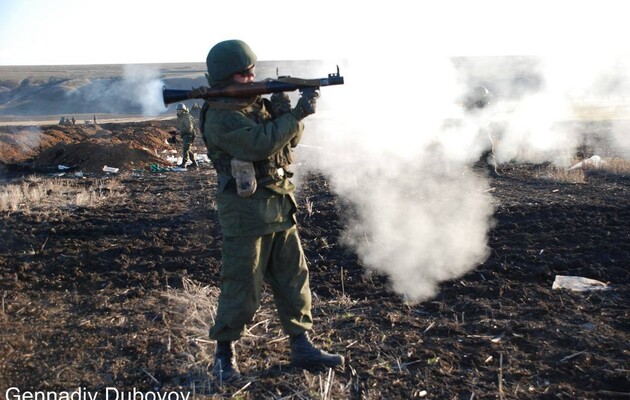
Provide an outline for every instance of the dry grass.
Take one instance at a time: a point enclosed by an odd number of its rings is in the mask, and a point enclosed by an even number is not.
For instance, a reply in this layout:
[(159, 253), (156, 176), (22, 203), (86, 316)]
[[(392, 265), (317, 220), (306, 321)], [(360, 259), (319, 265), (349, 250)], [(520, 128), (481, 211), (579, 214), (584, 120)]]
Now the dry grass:
[[(252, 395), (251, 390), (260, 390), (260, 386), (264, 384), (265, 374), (277, 367), (273, 363), (278, 362), (276, 358), (263, 355), (265, 350), (280, 354), (288, 353), (287, 338), (279, 327), (271, 294), (264, 292), (261, 307), (251, 325), (247, 325), (244, 336), (237, 342), (237, 358), (240, 369), (245, 373), (244, 378), (237, 383), (228, 386), (214, 380), (209, 372), (213, 365), (213, 357), (214, 343), (208, 339), (208, 330), (214, 322), (219, 292), (218, 287), (204, 286), (187, 278), (182, 278), (182, 289), (169, 288), (163, 295), (167, 300), (166, 318), (168, 337), (168, 351), (179, 351), (181, 363), (178, 367), (182, 374), (188, 375), (188, 386), (191, 392), (197, 396), (209, 396), (213, 398), (223, 398), (227, 395), (233, 398), (250, 399)], [(335, 375), (334, 370), (329, 369), (318, 373), (302, 371), (302, 383), (291, 388), (294, 394), (293, 398), (318, 398), (323, 399), (344, 398), (348, 390)], [(348, 308), (347, 301), (342, 304), (325, 305), (331, 309), (322, 312), (326, 314), (336, 315), (339, 306)], [(313, 305), (316, 312), (322, 305), (316, 297)], [(329, 338), (317, 336), (317, 341), (330, 342)], [(276, 394), (269, 392), (270, 398), (276, 398)]]
[(87, 180), (56, 178), (42, 178), (34, 175), (26, 178), (18, 183), (8, 184), (0, 187), (0, 212), (12, 213), (19, 212), (26, 214), (37, 213), (44, 214), (54, 212), (73, 210), (77, 208), (86, 208), (95, 207), (106, 201), (124, 197), (124, 187), (117, 178), (107, 179)]
[(577, 169), (569, 171), (568, 169), (551, 165), (541, 172), (541, 178), (547, 179), (554, 182), (571, 183), (579, 184), (586, 183), (586, 177), (584, 169)]
[(578, 167), (573, 169), (569, 168), (562, 168), (552, 165), (548, 166), (541, 174), (540, 176), (555, 182), (572, 183), (586, 183), (586, 179), (588, 171), (598, 171), (621, 175), (630, 175), (630, 161), (617, 157), (609, 159), (602, 159), (601, 162), (594, 163), (589, 159), (583, 160), (577, 159), (573, 161), (572, 165), (577, 165), (580, 163)]
[(208, 338), (208, 330), (213, 323), (216, 315), (216, 307), (219, 291), (217, 287), (204, 286), (187, 278), (182, 278), (182, 289), (169, 288), (163, 295), (167, 300), (167, 305), (165, 322), (168, 335), (167, 351), (177, 350), (179, 363), (178, 368), (182, 371), (187, 371), (189, 388), (195, 395), (206, 395), (213, 393), (213, 385), (207, 370), (212, 367), (213, 359), (210, 350), (214, 347)]
[(314, 211), (314, 202), (312, 201), (308, 198), (306, 198), (305, 203), (307, 214), (310, 219), (313, 215)]
[[(43, 297), (40, 293), (0, 292), (0, 329), (3, 333), (0, 343), (0, 374), (11, 370), (17, 362), (30, 362), (36, 359), (45, 360), (50, 366), (38, 364), (36, 373), (61, 385), (73, 385), (81, 381), (90, 381), (95, 387), (115, 385), (111, 377), (126, 375), (135, 379), (141, 378), (162, 389), (189, 392), (192, 398), (279, 399), (330, 399), (349, 398), (352, 383), (332, 369), (317, 371), (287, 370), (289, 355), (287, 338), (279, 326), (271, 294), (264, 291), (261, 308), (237, 345), (238, 362), (244, 378), (233, 384), (220, 384), (209, 373), (213, 365), (214, 343), (208, 339), (208, 329), (214, 323), (219, 288), (183, 277), (179, 288), (167, 286), (164, 290), (140, 292), (136, 289), (117, 289), (105, 288), (94, 293), (55, 292)], [(324, 326), (332, 326), (340, 314), (346, 316), (356, 312), (357, 302), (346, 297), (329, 303), (314, 296), (314, 310)], [(70, 342), (83, 344), (68, 359), (64, 350), (51, 345), (63, 331)], [(312, 334), (314, 342), (327, 349), (338, 339), (330, 336), (335, 331), (323, 329)], [(168, 366), (168, 374), (177, 377), (178, 386), (162, 387), (164, 366)], [(284, 373), (291, 376), (280, 384), (283, 394), (274, 390)], [(388, 358), (382, 362), (391, 365)]]
[(617, 174), (626, 175), (630, 174), (630, 161), (622, 158), (617, 157), (606, 161), (603, 168), (607, 171), (612, 172)]

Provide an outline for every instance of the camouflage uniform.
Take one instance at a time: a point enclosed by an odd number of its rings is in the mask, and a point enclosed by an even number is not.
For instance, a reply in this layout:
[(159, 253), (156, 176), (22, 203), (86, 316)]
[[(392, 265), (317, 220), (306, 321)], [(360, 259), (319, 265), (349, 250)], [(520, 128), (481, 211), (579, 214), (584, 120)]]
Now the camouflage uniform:
[[(290, 337), (292, 365), (304, 367), (323, 366), (334, 367), (344, 363), (343, 356), (328, 353), (313, 346), (306, 332), (312, 328), (311, 299), (308, 268), (297, 230), (295, 213), (297, 209), (294, 193), (295, 187), (289, 179), (293, 174), (286, 169), (292, 163), (292, 148), (298, 145), (303, 131), (302, 119), (315, 112), (315, 96), (302, 94), (295, 108), (291, 109), (288, 96), (272, 96), (270, 101), (259, 96), (251, 98), (214, 98), (205, 102), (201, 112), (201, 127), (204, 141), (218, 178), (217, 199), (218, 214), (223, 233), (221, 288), (215, 322), (209, 333), (211, 338), (217, 341), (213, 373), (219, 380), (232, 380), (240, 377), (234, 343), (243, 333), (245, 325), (251, 321), (260, 306), (262, 285), (265, 281), (271, 287), (282, 328)], [(235, 84), (237, 75), (252, 78), (256, 57), (247, 44), (236, 39), (217, 43), (210, 51), (207, 60), (209, 84), (213, 87)]]
[(177, 117), (177, 125), (182, 141), (182, 161), (181, 166), (185, 167), (189, 158), (192, 162), (192, 166), (197, 166), (194, 156), (194, 154), (190, 149), (196, 137), (198, 130), (195, 123), (194, 117), (185, 108), (178, 110)]
[[(276, 304), (283, 328), (288, 335), (296, 335), (310, 329), (312, 325), (311, 304), (308, 269), (296, 228), (294, 186), (289, 179), (290, 172), (285, 169), (291, 163), (291, 147), (297, 145), (304, 125), (289, 113), (272, 120), (268, 102), (257, 97), (252, 103), (241, 109), (237, 103), (224, 98), (223, 104), (234, 104), (235, 110), (207, 107), (204, 113), (204, 140), (218, 176), (217, 207), (224, 238), (221, 292), (215, 323), (210, 332), (211, 338), (226, 341), (238, 339), (260, 305), (260, 296), (263, 280), (269, 283), (277, 299)], [(230, 161), (234, 158), (254, 162), (259, 187), (251, 197), (238, 196), (235, 181), (230, 170)]]

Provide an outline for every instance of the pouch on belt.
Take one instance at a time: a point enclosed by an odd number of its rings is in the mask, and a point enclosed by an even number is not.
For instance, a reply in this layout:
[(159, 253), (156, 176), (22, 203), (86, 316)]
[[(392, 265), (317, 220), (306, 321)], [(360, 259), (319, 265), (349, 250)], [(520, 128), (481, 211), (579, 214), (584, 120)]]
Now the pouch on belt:
[(253, 163), (251, 162), (240, 160), (233, 158), (231, 161), (231, 168), (232, 174), (236, 181), (237, 192), (240, 197), (249, 197), (253, 195), (257, 188), (257, 183), (255, 171)]

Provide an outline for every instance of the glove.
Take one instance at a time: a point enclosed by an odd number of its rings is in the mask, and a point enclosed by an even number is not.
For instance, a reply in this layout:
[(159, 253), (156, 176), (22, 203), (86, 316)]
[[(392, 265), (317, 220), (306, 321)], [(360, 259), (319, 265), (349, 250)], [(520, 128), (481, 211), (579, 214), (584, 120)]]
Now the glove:
[(316, 103), (319, 93), (315, 90), (304, 90), (296, 106), (291, 112), (294, 117), (299, 121), (307, 116), (315, 113), (316, 109)]
[(272, 112), (274, 117), (278, 117), (284, 114), (291, 112), (291, 101), (288, 95), (284, 91), (279, 93), (275, 93), (271, 95), (270, 99), (272, 107)]

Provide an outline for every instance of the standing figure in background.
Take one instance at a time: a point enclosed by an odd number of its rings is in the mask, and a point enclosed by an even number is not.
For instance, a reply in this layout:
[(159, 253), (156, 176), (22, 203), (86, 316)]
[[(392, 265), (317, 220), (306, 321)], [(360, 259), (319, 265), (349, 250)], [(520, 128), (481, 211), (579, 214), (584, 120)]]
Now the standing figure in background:
[(195, 159), (194, 153), (191, 150), (191, 146), (195, 139), (198, 131), (194, 118), (189, 112), (185, 104), (179, 103), (176, 108), (177, 112), (177, 125), (182, 141), (182, 162), (178, 167), (185, 168), (189, 158), (191, 162), (190, 168), (197, 168), (198, 165)]
[[(303, 131), (303, 119), (315, 112), (317, 93), (305, 91), (292, 109), (288, 95), (276, 95), (270, 100), (257, 96), (246, 98), (217, 97), (206, 101), (202, 109), (200, 127), (218, 180), (216, 197), (219, 221), (223, 232), (221, 287), (215, 321), (209, 332), (211, 338), (217, 342), (213, 374), (220, 381), (230, 381), (240, 377), (234, 344), (242, 335), (260, 306), (263, 283), (269, 284), (273, 293), (276, 308), (283, 331), (289, 336), (292, 366), (301, 367), (335, 367), (343, 364), (344, 357), (320, 350), (312, 343), (306, 332), (312, 329), (311, 298), (308, 267), (297, 229), (295, 187), (289, 178), (293, 175), (288, 169), (293, 160), (292, 148), (297, 146)], [(256, 56), (247, 44), (239, 40), (228, 40), (216, 44), (207, 55), (208, 80), (211, 87), (217, 88), (254, 82)]]
[(464, 103), (464, 108), (467, 114), (478, 119), (480, 135), (487, 137), (487, 144), (486, 148), (479, 158), (478, 164), (485, 166), (488, 172), (491, 177), (499, 177), (498, 167), (494, 151), (495, 141), (492, 134), (492, 130), (488, 122), (483, 119), (482, 113), (491, 104), (491, 96), (490, 92), (486, 87), (478, 86), (473, 89), (466, 97)]

